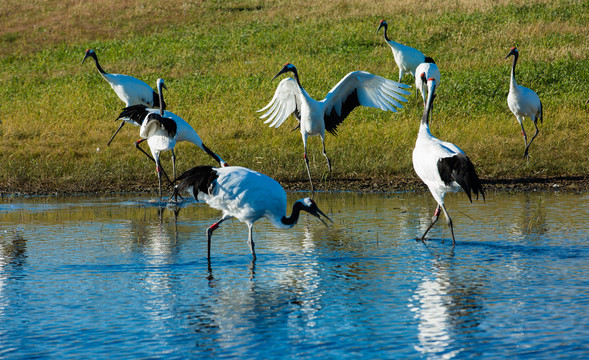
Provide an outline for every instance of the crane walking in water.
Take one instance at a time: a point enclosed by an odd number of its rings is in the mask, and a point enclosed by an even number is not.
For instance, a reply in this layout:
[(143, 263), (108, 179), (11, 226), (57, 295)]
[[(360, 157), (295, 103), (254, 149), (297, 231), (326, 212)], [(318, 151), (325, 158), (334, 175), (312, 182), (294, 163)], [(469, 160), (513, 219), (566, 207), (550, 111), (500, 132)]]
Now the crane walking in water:
[[(511, 72), (510, 87), (507, 99), (508, 105), (520, 125), (525, 144), (524, 159), (529, 159), (528, 151), (531, 144), (538, 134), (539, 130), (537, 124), (537, 120), (543, 121), (543, 110), (542, 103), (538, 95), (530, 89), (517, 84), (515, 78), (515, 69), (519, 54), (519, 50), (514, 46), (505, 58), (506, 59), (510, 56), (514, 56)], [(535, 126), (536, 132), (528, 144), (527, 137), (523, 124), (523, 117), (529, 117)]]
[[(132, 123), (140, 127), (140, 137), (143, 138), (135, 143), (137, 149), (143, 152), (149, 158), (156, 163), (156, 170), (158, 175), (159, 195), (161, 202), (161, 178), (163, 170), (160, 161), (160, 152), (170, 150), (172, 153), (173, 175), (176, 176), (175, 155), (174, 149), (177, 142), (186, 141), (190, 142), (198, 146), (222, 166), (228, 165), (223, 159), (206, 147), (192, 126), (179, 116), (169, 111), (164, 111), (163, 106), (158, 109), (152, 109), (148, 108), (144, 105), (136, 105), (124, 108), (118, 118)], [(163, 93), (162, 91), (165, 86), (163, 79), (158, 79), (157, 83), (160, 100), (161, 105), (163, 102)], [(143, 150), (140, 145), (143, 141), (147, 141), (153, 157)]]
[(273, 80), (283, 73), (292, 72), (294, 78), (285, 78), (279, 84), (271, 101), (258, 112), (267, 111), (260, 118), (269, 118), (263, 123), (270, 123), (269, 127), (279, 127), (293, 112), (299, 122), (304, 148), (304, 159), (311, 186), (311, 194), (314, 190), (307, 154), (307, 137), (320, 135), (323, 147), (323, 154), (327, 161), (329, 171), (331, 171), (331, 162), (325, 151), (325, 130), (337, 136), (337, 127), (350, 113), (354, 109), (359, 106), (373, 107), (386, 111), (397, 111), (395, 107), (402, 108), (401, 102), (408, 101), (402, 96), (411, 94), (404, 89), (410, 87), (363, 71), (357, 71), (349, 73), (337, 84), (330, 91), (323, 100), (318, 101), (309, 96), (300, 83), (297, 70), (294, 65), (288, 63), (274, 76)]
[(210, 166), (197, 166), (185, 172), (176, 179), (179, 183), (175, 187), (174, 193), (187, 189), (197, 201), (204, 201), (210, 206), (223, 212), (222, 217), (207, 229), (207, 258), (210, 259), (211, 238), (214, 231), (226, 220), (235, 217), (248, 226), (248, 243), (252, 256), (256, 259), (253, 237), (253, 224), (265, 216), (276, 228), (289, 229), (297, 223), (301, 211), (305, 211), (318, 218), (327, 226), (322, 216), (331, 221), (331, 219), (321, 211), (313, 200), (309, 198), (300, 199), (293, 204), (291, 216), (286, 216), (287, 199), (285, 191), (277, 181), (263, 174), (246, 168), (233, 166), (214, 168)]
[(413, 164), (415, 172), (428, 187), (432, 195), (438, 204), (430, 224), (421, 237), (422, 243), (427, 233), (437, 221), (441, 210), (443, 211), (450, 229), (454, 246), (455, 240), (452, 221), (444, 204), (444, 195), (449, 192), (456, 192), (462, 188), (472, 203), (471, 192), (484, 196), (482, 185), (472, 163), (462, 150), (452, 143), (441, 141), (432, 135), (429, 128), (429, 116), (435, 95), (436, 81), (431, 78), (427, 80), (428, 92), (427, 104), (424, 110), (418, 135), (413, 153)]
[[(96, 53), (91, 49), (87, 49), (84, 57), (82, 63), (89, 57), (94, 59), (97, 69), (103, 78), (107, 81), (118, 96), (125, 104), (125, 107), (136, 105), (144, 105), (151, 108), (166, 108), (165, 103), (160, 104), (160, 97), (147, 83), (131, 76), (118, 74), (110, 74), (105, 72), (99, 63)], [(126, 121), (122, 121), (119, 127), (112, 136), (107, 145), (108, 146), (124, 125)]]

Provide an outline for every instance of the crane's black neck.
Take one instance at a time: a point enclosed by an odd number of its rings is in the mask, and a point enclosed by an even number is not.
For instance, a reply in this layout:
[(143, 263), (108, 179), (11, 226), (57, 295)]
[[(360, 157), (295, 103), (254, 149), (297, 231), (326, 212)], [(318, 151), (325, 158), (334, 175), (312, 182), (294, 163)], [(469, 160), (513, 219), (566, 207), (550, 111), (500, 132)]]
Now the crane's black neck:
[(512, 80), (515, 84), (515, 73), (516, 65), (518, 58), (518, 52), (515, 52), (513, 56), (514, 56), (514, 59), (512, 64), (511, 77)]
[(94, 60), (97, 68), (100, 73), (102, 74), (106, 74), (106, 73), (103, 69), (99, 63), (98, 58), (97, 60), (97, 56), (93, 51), (90, 55)]
[(296, 224), (298, 220), (300, 215), (300, 211), (304, 209), (304, 205), (300, 202), (298, 201), (294, 203), (291, 215), (289, 217), (283, 216), (281, 220), (282, 223), (287, 226), (292, 226)]
[(387, 42), (391, 40), (390, 39), (389, 40), (387, 32), (388, 30), (388, 23), (384, 22), (382, 25), (383, 28), (384, 26), (384, 37)]
[(202, 145), (203, 150), (217, 162), (221, 165), (221, 160), (218, 155), (217, 155), (213, 152), (207, 147), (206, 147), (204, 143), (200, 144)]
[(162, 116), (164, 115), (165, 105), (163, 94), (163, 88), (161, 82), (158, 82), (158, 95), (159, 101), (160, 115)]
[(296, 68), (294, 68), (290, 71), (293, 73), (293, 76), (299, 87), (302, 88), (302, 86), (299, 79), (298, 72)]
[(435, 96), (435, 84), (428, 92), (428, 96), (426, 105), (424, 109), (424, 112), (422, 116), (421, 123), (426, 125), (429, 126), (429, 117)]

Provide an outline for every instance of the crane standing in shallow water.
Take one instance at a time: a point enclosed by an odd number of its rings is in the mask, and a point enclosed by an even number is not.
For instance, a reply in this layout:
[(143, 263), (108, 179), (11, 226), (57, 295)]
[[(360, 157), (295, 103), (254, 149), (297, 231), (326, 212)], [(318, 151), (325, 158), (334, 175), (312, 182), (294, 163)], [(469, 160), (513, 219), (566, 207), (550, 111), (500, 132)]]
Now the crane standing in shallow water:
[[(140, 136), (142, 139), (135, 142), (136, 148), (141, 151), (149, 158), (156, 163), (156, 170), (158, 175), (159, 195), (161, 202), (161, 180), (162, 172), (165, 174), (160, 162), (160, 152), (170, 150), (172, 153), (173, 175), (176, 176), (175, 163), (175, 154), (174, 149), (177, 142), (186, 141), (190, 142), (198, 146), (222, 166), (227, 166), (227, 164), (223, 159), (206, 147), (192, 126), (179, 116), (169, 111), (164, 111), (163, 106), (158, 109), (152, 109), (148, 108), (144, 105), (135, 105), (123, 109), (118, 118), (140, 127)], [(158, 79), (157, 84), (161, 105), (163, 102), (163, 90), (165, 86), (163, 79)], [(143, 150), (140, 145), (143, 141), (147, 141), (153, 157)]]
[(478, 196), (479, 192), (484, 198), (484, 192), (478, 176), (471, 161), (462, 150), (452, 143), (441, 141), (432, 135), (429, 128), (429, 116), (435, 95), (436, 81), (431, 78), (427, 80), (428, 90), (427, 103), (421, 121), (420, 127), (413, 154), (413, 164), (415, 172), (428, 187), (432, 195), (438, 204), (429, 226), (421, 237), (421, 241), (424, 241), (426, 235), (438, 219), (441, 210), (443, 211), (451, 232), (453, 242), (455, 246), (455, 239), (452, 221), (444, 204), (444, 197), (447, 192), (455, 192), (463, 188), (472, 203), (471, 190)]
[[(530, 89), (517, 84), (515, 80), (515, 69), (519, 54), (517, 47), (512, 47), (510, 53), (504, 58), (506, 59), (510, 56), (514, 56), (511, 72), (510, 87), (507, 99), (508, 105), (520, 125), (525, 144), (524, 159), (529, 159), (528, 151), (531, 144), (538, 134), (539, 130), (537, 124), (537, 120), (543, 121), (543, 109), (541, 101), (538, 95)], [(528, 144), (527, 137), (523, 124), (523, 117), (529, 117), (535, 126), (536, 132)]]
[[(135, 105), (144, 105), (151, 108), (166, 108), (165, 103), (160, 104), (160, 97), (147, 83), (131, 76), (118, 74), (110, 74), (105, 72), (99, 63), (96, 53), (91, 49), (87, 49), (82, 64), (89, 57), (94, 59), (97, 69), (103, 78), (107, 81), (118, 96), (125, 104), (125, 108)], [(124, 125), (126, 121), (122, 121), (119, 127), (111, 137), (107, 145), (108, 146)]]
[(285, 191), (277, 181), (263, 174), (246, 168), (233, 166), (214, 168), (210, 166), (198, 166), (187, 171), (177, 178), (178, 184), (175, 189), (174, 193), (187, 189), (197, 201), (204, 201), (210, 206), (223, 212), (222, 217), (207, 229), (207, 258), (210, 259), (211, 238), (214, 230), (218, 228), (221, 223), (233, 217), (237, 218), (248, 226), (248, 243), (252, 256), (256, 259), (253, 237), (253, 224), (265, 216), (276, 228), (289, 229), (297, 223), (301, 211), (305, 211), (318, 218), (327, 226), (321, 216), (331, 221), (317, 206), (315, 202), (309, 198), (300, 199), (293, 204), (291, 216), (286, 217), (286, 208), (287, 200)]
[(270, 123), (269, 127), (279, 127), (293, 112), (299, 122), (304, 148), (304, 159), (311, 186), (311, 194), (314, 190), (307, 154), (307, 137), (320, 135), (323, 147), (323, 153), (331, 172), (331, 163), (325, 149), (325, 130), (337, 136), (337, 127), (349, 114), (352, 110), (359, 106), (378, 108), (387, 111), (397, 112), (395, 107), (403, 108), (399, 101), (406, 102), (407, 100), (402, 96), (411, 94), (404, 89), (410, 87), (363, 71), (357, 71), (349, 73), (337, 84), (330, 91), (323, 100), (318, 101), (309, 96), (300, 83), (297, 70), (294, 65), (288, 63), (274, 76), (273, 80), (283, 73), (292, 72), (294, 78), (285, 78), (280, 82), (270, 103), (257, 112), (267, 111), (260, 118), (268, 118), (264, 123)]

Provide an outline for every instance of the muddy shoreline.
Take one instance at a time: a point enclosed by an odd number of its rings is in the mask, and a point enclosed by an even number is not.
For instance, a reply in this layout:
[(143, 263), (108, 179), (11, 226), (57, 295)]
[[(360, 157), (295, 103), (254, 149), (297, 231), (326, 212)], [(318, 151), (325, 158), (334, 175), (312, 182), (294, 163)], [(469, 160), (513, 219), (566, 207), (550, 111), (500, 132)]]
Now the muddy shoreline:
[[(157, 192), (157, 185), (131, 184), (122, 187), (111, 184), (95, 184), (91, 186), (80, 187), (75, 184), (69, 184), (64, 187), (57, 187), (53, 184), (35, 183), (37, 184), (24, 184), (20, 186), (8, 185), (0, 185), (0, 197), (38, 195), (58, 196), (79, 195), (111, 195), (142, 192), (151, 193)], [(557, 176), (551, 177), (489, 179), (483, 180), (483, 185), (486, 192), (501, 191), (550, 191), (589, 192), (589, 176)], [(391, 178), (375, 179), (331, 179), (315, 182), (315, 191), (343, 191), (373, 193), (401, 192), (406, 191), (426, 191), (427, 189), (423, 183), (417, 179), (411, 178)], [(279, 181), (287, 191), (309, 191), (309, 185), (308, 181), (294, 180)], [(168, 195), (166, 190), (163, 195)]]

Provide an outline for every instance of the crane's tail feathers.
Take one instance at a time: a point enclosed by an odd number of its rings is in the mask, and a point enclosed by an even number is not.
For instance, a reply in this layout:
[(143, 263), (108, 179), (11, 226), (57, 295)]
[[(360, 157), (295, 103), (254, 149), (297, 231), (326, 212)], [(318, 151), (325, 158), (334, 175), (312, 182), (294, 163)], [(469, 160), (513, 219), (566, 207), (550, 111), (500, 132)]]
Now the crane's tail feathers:
[[(543, 106), (541, 100), (540, 102), (540, 121), (542, 124), (543, 120)], [(589, 103), (589, 100), (588, 101)]]
[(213, 182), (218, 178), (218, 174), (212, 166), (196, 166), (186, 171), (172, 182), (179, 182), (175, 187), (175, 191), (181, 191), (192, 186), (195, 198), (198, 200), (197, 194), (199, 191), (208, 194), (210, 193), (213, 187)]
[(480, 193), (485, 200), (484, 191), (480, 180), (470, 159), (465, 154), (458, 154), (453, 156), (440, 159), (437, 164), (438, 169), (441, 178), (448, 187), (454, 181), (458, 183), (468, 196), (470, 202), (472, 202), (471, 193), (474, 192), (478, 199)]

